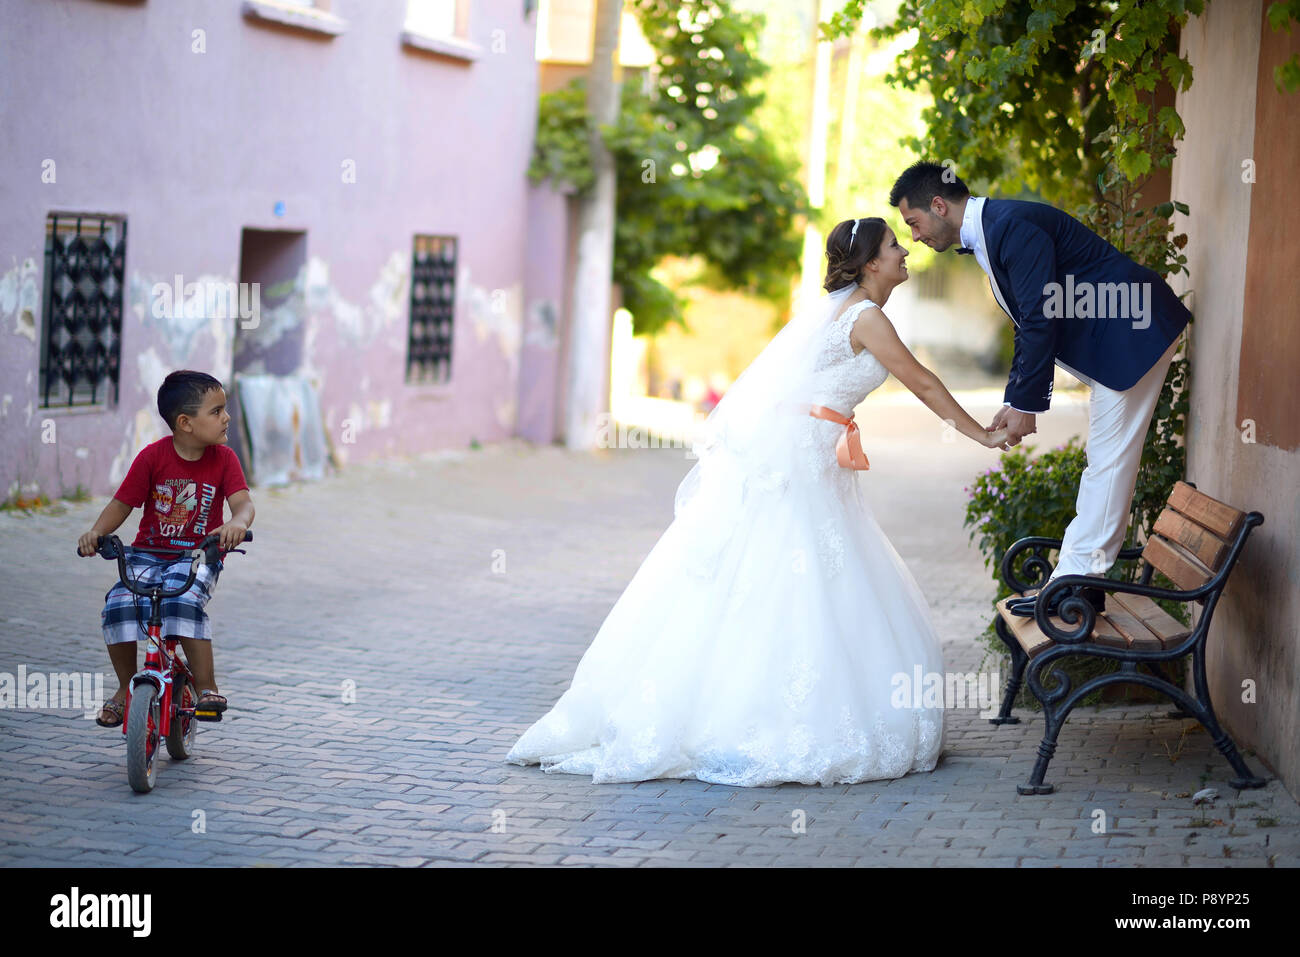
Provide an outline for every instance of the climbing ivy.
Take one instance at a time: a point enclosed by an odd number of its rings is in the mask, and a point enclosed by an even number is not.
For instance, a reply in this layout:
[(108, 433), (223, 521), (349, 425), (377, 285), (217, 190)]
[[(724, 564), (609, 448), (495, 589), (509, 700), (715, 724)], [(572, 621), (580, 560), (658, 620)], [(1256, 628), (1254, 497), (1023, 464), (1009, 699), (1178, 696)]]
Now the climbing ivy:
[[(1292, 22), (1300, 22), (1300, 0), (1281, 0), (1270, 4), (1267, 13), (1267, 19), (1273, 31), (1290, 33)], [(1300, 88), (1300, 54), (1293, 54), (1288, 60), (1274, 68), (1274, 76), (1275, 84), (1279, 92), (1293, 93)]]
[[(1155, 107), (1152, 94), (1163, 79), (1175, 90), (1187, 89), (1192, 79), (1191, 66), (1168, 41), (1172, 30), (1203, 10), (1203, 0), (1117, 0), (1099, 5), (1067, 0), (903, 0), (895, 20), (872, 31), (877, 37), (892, 38), (917, 30), (917, 42), (901, 54), (888, 81), (908, 87), (928, 89), (933, 99), (923, 116), (930, 135), (925, 142), (910, 136), (906, 141), (917, 154), (952, 160), (965, 181), (994, 184), (1010, 196), (1028, 189), (1067, 209), (1097, 198), (1095, 183), (1107, 162), (1093, 146), (1097, 136), (1107, 134), (1114, 140), (1112, 162), (1130, 181), (1149, 173), (1159, 160), (1138, 132), (1151, 118), (1172, 137), (1182, 134), (1182, 123), (1172, 106)], [(867, 0), (851, 0), (822, 27), (824, 37), (842, 36), (855, 30)]]

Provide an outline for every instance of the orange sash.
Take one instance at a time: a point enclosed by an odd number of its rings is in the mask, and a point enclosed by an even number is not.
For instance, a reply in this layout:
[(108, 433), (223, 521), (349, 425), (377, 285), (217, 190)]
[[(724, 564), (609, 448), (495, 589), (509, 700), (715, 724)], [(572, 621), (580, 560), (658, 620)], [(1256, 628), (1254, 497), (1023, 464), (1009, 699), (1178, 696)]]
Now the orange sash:
[(836, 449), (837, 461), (841, 467), (863, 470), (869, 469), (869, 462), (861, 446), (859, 428), (853, 420), (853, 415), (845, 416), (825, 406), (813, 405), (810, 410), (809, 415), (846, 426), (845, 431), (839, 438)]

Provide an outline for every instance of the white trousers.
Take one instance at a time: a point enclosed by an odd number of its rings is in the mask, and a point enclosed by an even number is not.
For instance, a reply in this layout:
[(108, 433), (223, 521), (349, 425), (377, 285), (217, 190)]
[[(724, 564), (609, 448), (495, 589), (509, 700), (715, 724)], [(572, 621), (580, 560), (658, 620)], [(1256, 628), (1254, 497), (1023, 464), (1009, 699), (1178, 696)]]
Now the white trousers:
[(1104, 576), (1115, 562), (1124, 540), (1145, 438), (1171, 361), (1179, 345), (1177, 338), (1162, 357), (1132, 388), (1118, 392), (1095, 382), (1091, 388), (1089, 426), (1086, 450), (1088, 466), (1083, 471), (1076, 501), (1076, 515), (1064, 533), (1059, 560), (1051, 578), (1069, 574)]

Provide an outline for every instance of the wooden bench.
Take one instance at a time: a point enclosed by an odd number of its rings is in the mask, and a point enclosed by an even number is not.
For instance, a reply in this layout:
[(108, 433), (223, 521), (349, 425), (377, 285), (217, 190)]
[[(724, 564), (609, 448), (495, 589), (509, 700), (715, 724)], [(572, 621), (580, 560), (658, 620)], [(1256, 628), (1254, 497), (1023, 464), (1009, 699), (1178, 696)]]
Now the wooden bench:
[[(1043, 780), (1062, 726), (1071, 709), (1088, 694), (1111, 684), (1131, 683), (1152, 688), (1172, 699), (1180, 709), (1169, 716), (1196, 718), (1238, 775), (1229, 781), (1234, 788), (1259, 788), (1267, 782), (1253, 774), (1216, 718), (1207, 688), (1205, 651), (1214, 609), (1251, 530), (1265, 520), (1259, 512), (1244, 513), (1197, 491), (1192, 483), (1178, 482), (1144, 547), (1121, 550), (1117, 560), (1145, 560), (1138, 583), (1123, 582), (1091, 576), (1069, 575), (1047, 582), (1053, 567), (1046, 554), (1061, 545), (1061, 538), (1029, 537), (1017, 541), (1005, 554), (999, 568), (1003, 579), (1015, 594), (997, 604), (996, 632), (1011, 653), (1012, 668), (998, 716), (989, 720), (994, 724), (1018, 723), (1010, 710), (1028, 669), (1029, 688), (1043, 705), (1045, 731), (1033, 770), (1026, 784), (1016, 786), (1020, 794), (1049, 794), (1055, 789)], [(1050, 688), (1044, 686), (1043, 674), (1052, 663), (1071, 655), (1118, 660), (1119, 670), (1091, 678), (1072, 691), (1070, 677), (1057, 669)], [(1074, 584), (1098, 587), (1106, 593), (1105, 610), (1099, 614), (1085, 598), (1065, 598), (1055, 617), (1042, 612), (1054, 594)], [(1159, 665), (1191, 654), (1194, 696), (1170, 681)], [(1154, 601), (1159, 598), (1203, 605), (1201, 614), (1194, 627), (1184, 626)], [(1035, 618), (1013, 616), (1005, 606), (1016, 596), (1037, 593), (1045, 581)], [(1157, 569), (1176, 586), (1175, 590), (1155, 587), (1150, 583)]]

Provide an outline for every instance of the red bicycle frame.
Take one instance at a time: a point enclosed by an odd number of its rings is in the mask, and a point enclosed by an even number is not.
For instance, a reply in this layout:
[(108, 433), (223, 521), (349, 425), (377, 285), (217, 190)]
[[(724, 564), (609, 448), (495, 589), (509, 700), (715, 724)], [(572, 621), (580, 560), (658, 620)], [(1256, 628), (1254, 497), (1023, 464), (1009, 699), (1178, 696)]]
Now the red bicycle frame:
[[(170, 717), (175, 678), (181, 678), (183, 688), (185, 679), (193, 679), (186, 664), (176, 653), (177, 637), (169, 637), (164, 640), (161, 636), (161, 625), (150, 621), (148, 628), (148, 646), (143, 668), (134, 675), (127, 690), (123, 715), (122, 732), (126, 736), (131, 696), (138, 683), (149, 682), (158, 689), (160, 721), (165, 716)], [(177, 710), (178, 716), (193, 718), (194, 701), (190, 708)], [(159, 732), (164, 733), (160, 726)]]

